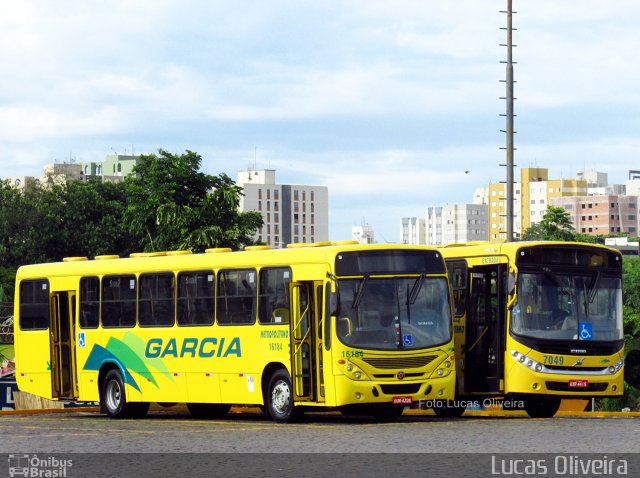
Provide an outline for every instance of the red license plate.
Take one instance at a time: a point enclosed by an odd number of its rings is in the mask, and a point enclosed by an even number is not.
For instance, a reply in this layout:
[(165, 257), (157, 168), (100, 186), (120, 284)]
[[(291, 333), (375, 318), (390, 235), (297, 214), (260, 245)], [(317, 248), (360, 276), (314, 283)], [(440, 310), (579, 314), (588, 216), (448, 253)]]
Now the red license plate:
[(392, 402), (394, 404), (407, 405), (411, 405), (412, 403), (412, 398), (409, 396), (397, 396), (393, 397)]
[(587, 388), (588, 386), (588, 380), (570, 380), (568, 383), (568, 387), (571, 388)]

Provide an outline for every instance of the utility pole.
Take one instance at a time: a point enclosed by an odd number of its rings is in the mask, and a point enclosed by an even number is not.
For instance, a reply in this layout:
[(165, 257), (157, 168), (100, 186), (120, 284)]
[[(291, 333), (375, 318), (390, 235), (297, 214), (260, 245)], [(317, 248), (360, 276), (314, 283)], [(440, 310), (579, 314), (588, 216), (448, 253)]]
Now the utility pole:
[(512, 52), (514, 46), (512, 42), (512, 16), (514, 12), (512, 10), (512, 0), (507, 0), (507, 11), (500, 11), (507, 14), (507, 27), (500, 28), (507, 31), (507, 40), (506, 44), (500, 44), (507, 48), (507, 60), (501, 63), (506, 63), (506, 79), (500, 81), (505, 81), (506, 85), (506, 96), (501, 98), (506, 100), (506, 120), (506, 130), (500, 130), (506, 134), (506, 155), (506, 164), (500, 166), (506, 166), (507, 170), (506, 179), (506, 227), (507, 225), (506, 238), (507, 242), (513, 241), (514, 237), (514, 153), (514, 90), (514, 74)]

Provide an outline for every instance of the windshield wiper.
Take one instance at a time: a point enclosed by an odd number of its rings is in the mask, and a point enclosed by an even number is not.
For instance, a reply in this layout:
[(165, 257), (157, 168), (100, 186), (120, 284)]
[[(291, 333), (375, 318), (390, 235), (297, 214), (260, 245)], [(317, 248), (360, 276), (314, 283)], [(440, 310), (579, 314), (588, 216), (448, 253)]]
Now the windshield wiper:
[(421, 274), (416, 280), (409, 294), (407, 299), (407, 303), (410, 305), (414, 304), (418, 296), (419, 292), (420, 292), (425, 279), (425, 274)]
[(589, 291), (588, 296), (589, 303), (591, 303), (594, 301), (596, 293), (597, 293), (597, 286), (600, 280), (601, 276), (601, 271), (598, 271), (596, 274), (589, 287)]
[(368, 274), (363, 277), (363, 278), (359, 284), (352, 305), (352, 309), (357, 309), (362, 299), (365, 286), (365, 285), (369, 278)]

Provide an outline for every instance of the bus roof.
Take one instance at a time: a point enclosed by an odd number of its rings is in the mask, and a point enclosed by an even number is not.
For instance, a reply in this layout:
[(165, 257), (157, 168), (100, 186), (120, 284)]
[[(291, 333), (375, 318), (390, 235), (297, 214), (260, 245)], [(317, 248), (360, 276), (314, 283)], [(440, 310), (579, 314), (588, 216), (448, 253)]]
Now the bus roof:
[(554, 246), (582, 248), (592, 248), (619, 254), (618, 250), (599, 244), (579, 242), (557, 241), (519, 241), (515, 242), (494, 243), (488, 242), (475, 242), (450, 244), (438, 247), (445, 259), (464, 256), (479, 255), (506, 255), (513, 256), (519, 249), (539, 246), (544, 247)]
[(69, 257), (60, 262), (26, 265), (19, 268), (16, 276), (17, 280), (29, 277), (35, 277), (113, 274), (140, 271), (198, 270), (217, 267), (253, 267), (261, 265), (282, 266), (295, 264), (330, 263), (338, 253), (350, 251), (390, 250), (430, 250), (437, 251), (437, 247), (394, 244), (376, 244), (364, 245), (351, 241), (337, 241), (339, 242), (299, 243), (285, 249), (273, 249), (262, 246), (250, 246), (241, 251), (232, 251), (227, 248), (208, 249), (205, 253), (192, 253), (188, 251), (175, 251), (140, 253), (135, 253), (125, 258), (114, 255), (103, 255), (90, 259), (83, 257)]

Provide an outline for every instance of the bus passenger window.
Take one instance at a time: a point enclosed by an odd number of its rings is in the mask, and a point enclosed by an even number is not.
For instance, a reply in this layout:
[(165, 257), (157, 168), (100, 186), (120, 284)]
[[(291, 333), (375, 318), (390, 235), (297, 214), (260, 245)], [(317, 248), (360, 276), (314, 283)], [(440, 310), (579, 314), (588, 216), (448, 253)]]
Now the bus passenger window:
[(99, 323), (99, 295), (100, 285), (98, 277), (83, 277), (80, 281), (80, 309), (79, 322), (81, 328), (97, 328)]
[(178, 274), (178, 296), (177, 319), (178, 325), (212, 325), (214, 320), (214, 276), (213, 271), (202, 271), (198, 272), (186, 272)]
[(291, 280), (291, 270), (285, 266), (278, 268), (265, 268), (260, 271), (259, 300), (259, 322), (264, 324), (267, 323), (280, 323), (285, 324), (289, 322), (289, 284)]
[(256, 271), (253, 269), (242, 269), (238, 270), (225, 270), (220, 272), (218, 277), (217, 292), (217, 322), (220, 324), (231, 324), (236, 325), (251, 324), (255, 322), (256, 286)]
[(38, 280), (22, 281), (20, 285), (20, 318), (19, 322), (20, 328), (24, 330), (33, 329), (47, 329), (49, 326), (49, 287), (47, 279)]
[(140, 294), (138, 304), (138, 322), (140, 326), (172, 326), (174, 322), (174, 277), (172, 273), (159, 273), (157, 274), (142, 274), (139, 279), (140, 282), (139, 287)]
[(134, 327), (136, 319), (136, 289), (137, 281), (135, 275), (123, 275), (119, 276), (105, 276), (102, 280), (102, 294), (101, 311), (102, 327)]

